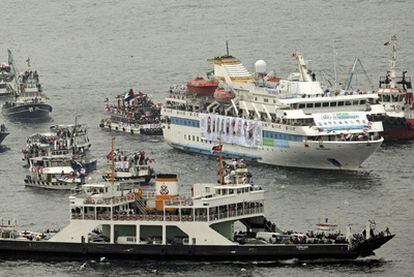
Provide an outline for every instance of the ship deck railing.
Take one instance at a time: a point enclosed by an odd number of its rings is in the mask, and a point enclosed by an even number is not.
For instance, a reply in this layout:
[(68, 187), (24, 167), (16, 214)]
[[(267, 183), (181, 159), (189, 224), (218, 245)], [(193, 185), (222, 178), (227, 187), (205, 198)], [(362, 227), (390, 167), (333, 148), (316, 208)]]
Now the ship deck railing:
[(102, 220), (125, 221), (158, 221), (181, 222), (194, 222), (192, 221), (200, 222), (215, 221), (230, 218), (244, 216), (249, 215), (260, 214), (264, 212), (263, 206), (259, 207), (243, 208), (241, 209), (229, 210), (226, 212), (215, 213), (196, 215), (181, 215), (159, 214), (161, 213), (153, 214), (124, 214), (112, 215), (112, 219), (110, 213), (96, 214), (98, 215), (92, 214), (72, 213), (71, 218), (73, 220)]

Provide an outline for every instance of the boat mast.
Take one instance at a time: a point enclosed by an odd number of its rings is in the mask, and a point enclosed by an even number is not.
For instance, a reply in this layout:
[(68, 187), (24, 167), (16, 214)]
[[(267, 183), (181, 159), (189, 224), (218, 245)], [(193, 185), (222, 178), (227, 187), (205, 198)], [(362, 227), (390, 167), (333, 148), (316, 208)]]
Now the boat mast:
[(392, 35), (390, 43), (392, 44), (392, 48), (391, 57), (389, 63), (390, 63), (389, 76), (391, 80), (390, 81), (390, 86), (391, 88), (395, 88), (395, 82), (396, 74), (395, 70), (396, 66), (396, 60), (397, 56), (396, 51), (396, 45), (397, 39), (396, 35)]
[(337, 84), (337, 71), (336, 58), (337, 54), (335, 50), (335, 42), (333, 39), (332, 43), (333, 55), (333, 59), (334, 75), (334, 86), (338, 85)]
[(112, 135), (111, 154), (111, 183), (112, 191), (115, 181), (115, 153), (114, 149), (115, 145), (115, 137), (116, 136)]
[(229, 49), (228, 40), (226, 40), (226, 56), (229, 57)]

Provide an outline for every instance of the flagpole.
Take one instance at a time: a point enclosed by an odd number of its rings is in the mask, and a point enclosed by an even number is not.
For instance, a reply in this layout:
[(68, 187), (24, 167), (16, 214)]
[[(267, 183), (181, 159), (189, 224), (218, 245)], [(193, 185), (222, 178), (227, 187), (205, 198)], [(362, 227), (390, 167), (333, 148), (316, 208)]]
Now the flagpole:
[(223, 185), (223, 173), (222, 156), (222, 144), (220, 139), (219, 142), (219, 167), (220, 181), (220, 185)]

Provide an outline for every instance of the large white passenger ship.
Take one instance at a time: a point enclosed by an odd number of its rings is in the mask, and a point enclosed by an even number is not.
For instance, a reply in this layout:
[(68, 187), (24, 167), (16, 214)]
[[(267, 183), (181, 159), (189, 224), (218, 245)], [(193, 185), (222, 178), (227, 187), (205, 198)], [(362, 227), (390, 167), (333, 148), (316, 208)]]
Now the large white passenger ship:
[(164, 127), (164, 138), (173, 148), (210, 155), (211, 145), (220, 140), (223, 145), (223, 156), (249, 159), (262, 163), (280, 166), (323, 169), (346, 170), (357, 170), (363, 162), (377, 150), (383, 140), (380, 134), (383, 130), (382, 123), (368, 120), (373, 116), (385, 113), (384, 109), (378, 102), (378, 94), (368, 93), (337, 91), (324, 91), (313, 73), (307, 69), (305, 61), (299, 54), (294, 54), (298, 64), (299, 72), (290, 74), (286, 80), (280, 80), (265, 72), (265, 63), (261, 61), (256, 62), (256, 71), (259, 77), (255, 79), (238, 59), (228, 55), (212, 59), (214, 66), (214, 78), (220, 81), (220, 85), (213, 94), (199, 93), (181, 87), (172, 87), (161, 114), (167, 118)]

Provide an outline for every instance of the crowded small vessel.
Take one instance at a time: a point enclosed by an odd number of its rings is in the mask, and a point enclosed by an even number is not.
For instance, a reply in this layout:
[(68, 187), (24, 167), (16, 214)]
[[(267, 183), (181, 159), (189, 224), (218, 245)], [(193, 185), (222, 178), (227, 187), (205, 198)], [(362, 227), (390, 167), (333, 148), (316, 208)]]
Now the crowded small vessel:
[[(15, 227), (1, 229), (0, 250), (8, 254), (43, 255), (67, 255), (79, 257), (96, 257), (151, 258), (214, 260), (260, 260), (302, 259), (310, 260), (327, 258), (342, 260), (374, 255), (374, 251), (394, 237), (388, 229), (384, 232), (375, 232), (375, 225), (371, 220), (363, 233), (352, 234), (349, 226), (345, 234), (338, 231), (330, 234), (330, 230), (310, 232), (282, 231), (281, 227), (265, 218), (265, 209), (264, 190), (258, 185), (251, 183), (247, 176), (247, 166), (241, 161), (235, 161), (229, 164), (221, 164), (221, 149), (216, 148), (220, 153), (220, 177), (218, 183), (197, 183), (192, 185), (191, 191), (185, 192), (180, 191), (177, 174), (157, 174), (154, 185), (144, 187), (129, 183), (115, 182), (113, 166), (111, 182), (84, 184), (69, 197), (70, 207), (70, 223), (62, 229), (51, 235), (22, 236), (22, 232)], [(228, 171), (229, 178), (226, 178), (224, 171)]]
[[(114, 162), (114, 180), (119, 181), (128, 182), (136, 184), (143, 185), (149, 184), (154, 177), (155, 177), (155, 173), (153, 167), (153, 159), (147, 157), (145, 151), (140, 151), (130, 154), (126, 154), (119, 148), (114, 151), (109, 152), (106, 157), (109, 162)], [(107, 181), (111, 180), (112, 176), (112, 170), (108, 170), (102, 177)]]
[(116, 98), (116, 104), (110, 103), (108, 98), (106, 101), (105, 111), (109, 113), (110, 117), (102, 120), (100, 124), (100, 128), (133, 134), (154, 135), (162, 135), (162, 128), (160, 114), (160, 105), (153, 102), (149, 95), (141, 92), (135, 93), (132, 87), (123, 95), (118, 95)]
[[(14, 78), (14, 87), (15, 85), (14, 100), (6, 101), (2, 108), (2, 112), (4, 116), (7, 116), (13, 119), (22, 120), (43, 120), (49, 118), (49, 113), (52, 112), (52, 106), (47, 103), (47, 97), (42, 92), (42, 87), (39, 81), (39, 75), (36, 70), (32, 71), (29, 57), (26, 62), (28, 69)], [(13, 68), (13, 72), (18, 72), (15, 67), (14, 60), (10, 50), (9, 52), (9, 65)]]
[(384, 126), (384, 131), (383, 135), (386, 140), (405, 140), (414, 139), (414, 98), (412, 88), (411, 78), (407, 76), (407, 71), (403, 71), (399, 77), (396, 74), (397, 39), (395, 35), (390, 39), (392, 40), (386, 42), (384, 46), (391, 46), (391, 57), (389, 62), (390, 66), (385, 76), (381, 77), (379, 81), (379, 86), (378, 93), (381, 102), (384, 106), (386, 113), (387, 114), (380, 116)]
[(83, 124), (79, 124), (75, 122), (75, 124), (63, 125), (55, 125), (50, 127), (51, 132), (43, 133), (36, 133), (28, 137), (26, 147), (22, 151), (24, 156), (23, 159), (28, 165), (30, 158), (42, 156), (66, 155), (70, 155), (74, 160), (82, 163), (88, 172), (96, 169), (96, 159), (92, 159), (87, 156), (89, 148), (90, 150), (91, 144), (87, 130), (87, 126)]

